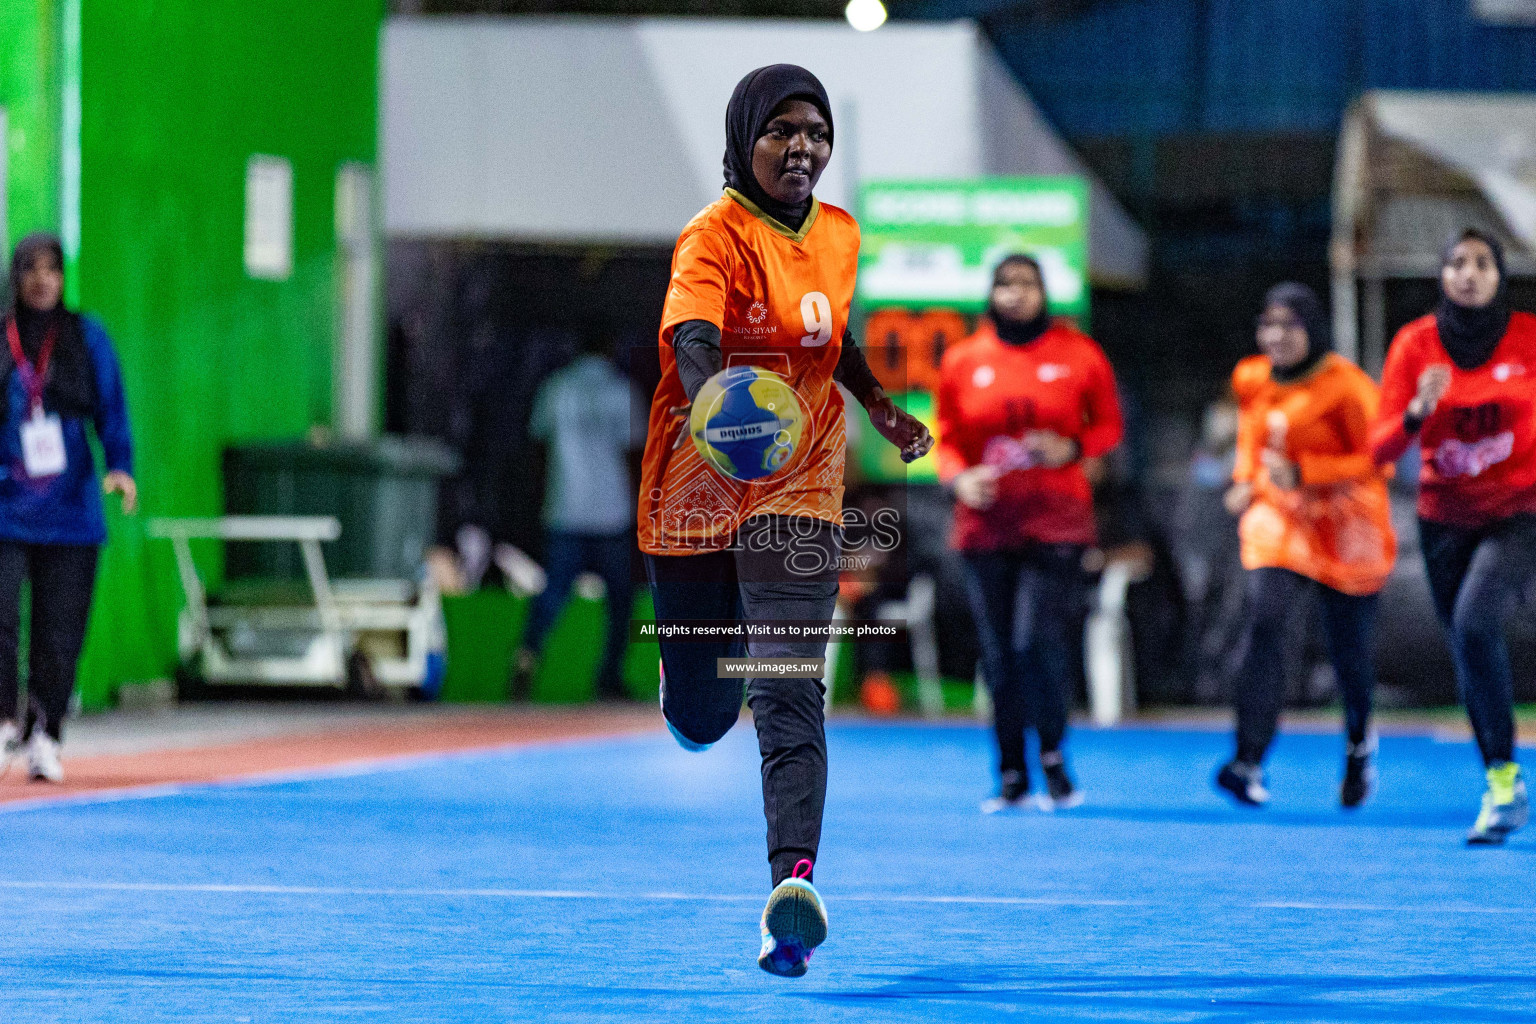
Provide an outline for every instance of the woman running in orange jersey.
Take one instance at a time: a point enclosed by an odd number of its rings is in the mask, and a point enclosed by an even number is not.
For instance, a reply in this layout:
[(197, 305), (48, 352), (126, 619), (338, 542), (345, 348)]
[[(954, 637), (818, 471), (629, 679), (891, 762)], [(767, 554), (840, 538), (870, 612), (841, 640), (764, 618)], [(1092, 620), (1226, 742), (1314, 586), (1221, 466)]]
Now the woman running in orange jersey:
[(1283, 642), (1289, 611), (1311, 592), (1319, 597), (1329, 655), (1343, 695), (1348, 746), (1339, 800), (1344, 807), (1357, 807), (1372, 789), (1375, 739), (1369, 728), (1374, 677), (1372, 645), (1379, 593), (1394, 563), (1397, 544), (1390, 525), (1386, 478), (1373, 461), (1368, 434), (1380, 400), (1375, 383), (1359, 368), (1331, 350), (1331, 333), (1316, 295), (1304, 285), (1287, 283), (1269, 290), (1256, 336), (1262, 353), (1239, 362), (1231, 381), (1240, 407), (1238, 446), (1227, 508), (1240, 516), (1241, 552), (1250, 590), (1247, 648), (1236, 689), (1236, 755), (1217, 775), (1216, 784), (1243, 804), (1258, 806), (1268, 801), (1262, 764), (1277, 727), (1285, 690)]
[(1458, 685), (1484, 761), (1487, 785), (1480, 813), (1467, 839), (1470, 844), (1496, 845), (1528, 820), (1528, 797), (1514, 753), (1513, 681), (1503, 625), (1536, 576), (1536, 352), (1536, 316), (1511, 311), (1505, 299), (1503, 249), (1492, 235), (1469, 229), (1446, 245), (1441, 274), (1441, 299), (1435, 311), (1401, 328), (1392, 344), (1383, 369), (1382, 408), (1374, 434), (1376, 459), (1393, 463), (1418, 439), (1422, 453), (1418, 510), (1422, 552), (1437, 613), (1449, 638)]
[[(752, 71), (737, 85), (726, 112), (725, 194), (688, 223), (677, 243), (659, 339), (663, 376), (651, 406), (639, 510), (639, 531), (658, 620), (830, 622), (836, 600), (845, 440), (838, 380), (864, 405), (875, 428), (910, 460), (926, 453), (933, 441), (920, 422), (896, 408), (877, 383), (847, 329), (860, 247), (858, 225), (847, 212), (819, 203), (811, 192), (831, 156), (833, 133), (830, 104), (820, 82), (803, 67), (776, 65)], [(802, 976), (812, 951), (826, 937), (826, 914), (811, 878), (819, 844), (827, 776), (821, 680), (767, 676), (744, 681), (717, 677), (718, 658), (820, 658), (826, 638), (754, 639), (749, 642), (661, 642), (663, 716), (681, 746), (705, 750), (736, 723), (745, 691), (759, 739), (773, 889), (762, 917), (761, 968), (777, 975)], [(724, 369), (751, 365), (779, 372), (796, 390), (806, 418), (797, 449), (784, 471), (753, 482), (729, 478), (704, 459), (687, 437), (689, 406), (706, 381)]]

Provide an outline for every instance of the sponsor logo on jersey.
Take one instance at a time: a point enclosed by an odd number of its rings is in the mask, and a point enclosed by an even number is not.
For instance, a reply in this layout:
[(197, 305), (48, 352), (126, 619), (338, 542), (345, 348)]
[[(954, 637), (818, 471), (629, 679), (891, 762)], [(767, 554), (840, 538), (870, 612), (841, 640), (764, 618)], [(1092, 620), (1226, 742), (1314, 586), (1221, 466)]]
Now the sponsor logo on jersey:
[(1513, 430), (1505, 432), (1473, 442), (1464, 442), (1453, 438), (1442, 441), (1434, 451), (1433, 462), (1439, 475), (1447, 478), (1460, 476), (1477, 477), (1494, 465), (1506, 460), (1513, 454), (1514, 440)]
[(777, 334), (779, 329), (777, 325), (769, 325), (765, 323), (768, 317), (769, 311), (764, 301), (759, 300), (753, 302), (744, 314), (747, 324), (727, 327), (723, 333), (741, 337), (762, 338)]
[(985, 388), (991, 385), (995, 381), (996, 375), (995, 371), (990, 365), (983, 365), (976, 368), (972, 377), (972, 385), (977, 388)]

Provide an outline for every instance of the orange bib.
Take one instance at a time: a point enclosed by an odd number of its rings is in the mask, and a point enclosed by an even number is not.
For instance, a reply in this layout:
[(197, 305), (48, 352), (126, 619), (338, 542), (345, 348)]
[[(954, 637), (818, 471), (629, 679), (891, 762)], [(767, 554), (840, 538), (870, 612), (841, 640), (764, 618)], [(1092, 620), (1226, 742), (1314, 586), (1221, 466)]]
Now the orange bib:
[[(1386, 475), (1374, 464), (1368, 435), (1379, 401), (1377, 386), (1361, 369), (1333, 353), (1308, 377), (1286, 385), (1272, 380), (1268, 357), (1256, 356), (1241, 361), (1233, 374), (1233, 387), (1240, 405), (1239, 435), (1234, 480), (1251, 482), (1255, 499), (1238, 524), (1244, 568), (1284, 567), (1348, 595), (1367, 595), (1380, 591), (1395, 561), (1396, 543), (1390, 522)], [(1288, 492), (1274, 485), (1261, 461), (1265, 447), (1276, 451), (1299, 467), (1300, 486)]]
[[(842, 400), (833, 382), (854, 292), (859, 242), (859, 227), (848, 213), (815, 201), (799, 233), (777, 223), (732, 189), (690, 221), (677, 242), (659, 339), (662, 377), (650, 409), (638, 518), (640, 548), (650, 555), (683, 555), (728, 547), (742, 521), (759, 514), (804, 514), (836, 523), (841, 517), (845, 444)], [(670, 342), (674, 327), (689, 320), (705, 320), (721, 328), (722, 365), (756, 365), (783, 375), (798, 394), (807, 416), (798, 448), (786, 468), (765, 480), (744, 483), (721, 474), (700, 457), (689, 438), (673, 447), (686, 423), (668, 410), (687, 405)]]

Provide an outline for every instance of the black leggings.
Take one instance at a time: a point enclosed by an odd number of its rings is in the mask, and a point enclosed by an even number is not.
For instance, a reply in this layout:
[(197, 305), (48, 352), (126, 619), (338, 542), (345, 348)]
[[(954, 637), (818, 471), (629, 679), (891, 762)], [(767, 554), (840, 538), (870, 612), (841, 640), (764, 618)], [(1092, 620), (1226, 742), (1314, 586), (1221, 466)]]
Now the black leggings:
[[(797, 641), (754, 639), (749, 642), (659, 642), (665, 671), (662, 714), (681, 735), (699, 744), (720, 740), (738, 719), (745, 692), (759, 739), (768, 853), (774, 885), (789, 877), (799, 859), (817, 859), (827, 782), (827, 752), (824, 725), (824, 689), (820, 679), (767, 677), (746, 680), (717, 678), (717, 657), (823, 658), (824, 637)], [(691, 555), (646, 557), (657, 620), (786, 621), (831, 622), (838, 591), (838, 542), (834, 525), (808, 517), (760, 516), (742, 525), (732, 550)]]
[(1346, 730), (1350, 743), (1362, 743), (1368, 732), (1375, 681), (1372, 648), (1378, 601), (1378, 595), (1352, 596), (1333, 589), (1285, 568), (1258, 568), (1247, 573), (1249, 600), (1247, 647), (1236, 688), (1237, 734), (1237, 760), (1261, 764), (1274, 737), (1285, 695), (1284, 644), (1287, 623), (1292, 609), (1314, 592), (1319, 598), (1328, 653), (1343, 697)]
[(26, 734), (39, 725), (55, 740), (60, 740), (76, 677), (77, 665), (85, 635), (94, 588), (98, 548), (92, 545), (32, 545), (0, 540), (0, 721), (19, 721), (19, 628), (21, 587), (24, 579), (31, 579), (30, 653), (28, 682), (29, 706), (23, 730)]
[(1476, 528), (1460, 528), (1421, 519), (1419, 523), (1422, 550), (1436, 611), (1449, 639), (1459, 690), (1486, 765), (1514, 760), (1514, 726), (1512, 675), (1504, 627), (1506, 619), (1536, 575), (1536, 517), (1521, 515)]
[(964, 554), (968, 595), (977, 629), (984, 676), (992, 696), (1001, 771), (1025, 773), (1025, 731), (1032, 723), (1037, 730), (1042, 754), (1058, 750), (1066, 732), (1068, 678), (1073, 662), (1071, 646), (1079, 637), (1083, 612), (1081, 560), (1084, 548), (1077, 545), (1038, 545), (1022, 550), (971, 552)]

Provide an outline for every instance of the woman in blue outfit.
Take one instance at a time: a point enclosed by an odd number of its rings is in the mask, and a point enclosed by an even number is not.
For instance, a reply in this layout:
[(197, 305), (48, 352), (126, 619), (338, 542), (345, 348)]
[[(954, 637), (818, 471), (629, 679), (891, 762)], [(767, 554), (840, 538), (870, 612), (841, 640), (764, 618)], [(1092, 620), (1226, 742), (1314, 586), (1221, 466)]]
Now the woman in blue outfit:
[[(107, 540), (102, 493), (121, 493), (124, 512), (133, 512), (137, 502), (128, 419), (118, 362), (102, 325), (63, 307), (63, 252), (57, 236), (37, 232), (21, 240), (12, 255), (10, 274), (10, 305), (4, 319), (5, 342), (0, 345), (0, 377), (4, 398), (4, 422), (0, 429), (0, 770), (25, 751), (31, 779), (58, 782), (64, 778), (59, 758), (63, 719), (69, 706), (93, 594), (99, 547)], [(30, 653), (27, 708), (20, 708), (18, 671), (20, 596), (24, 580), (31, 583)], [(99, 485), (87, 427), (95, 429), (108, 469)]]

